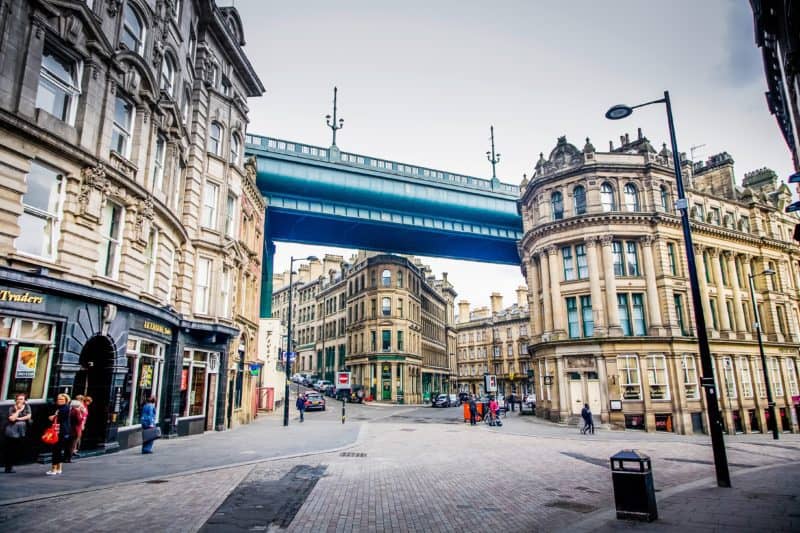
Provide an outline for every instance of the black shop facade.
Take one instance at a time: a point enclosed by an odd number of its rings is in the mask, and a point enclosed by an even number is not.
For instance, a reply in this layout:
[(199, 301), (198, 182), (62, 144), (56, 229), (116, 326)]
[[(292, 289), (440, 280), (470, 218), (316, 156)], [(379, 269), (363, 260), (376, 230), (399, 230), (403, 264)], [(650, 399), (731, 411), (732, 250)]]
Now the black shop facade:
[(38, 438), (49, 424), (47, 417), (54, 412), (57, 393), (90, 396), (92, 401), (80, 449), (108, 452), (139, 445), (141, 441), (141, 406), (151, 396), (156, 397), (157, 419), (165, 438), (225, 429), (225, 406), (227, 380), (219, 377), (219, 368), (226, 369), (231, 340), (238, 339), (238, 330), (224, 325), (189, 321), (170, 309), (155, 306), (111, 292), (49, 277), (46, 270), (29, 273), (0, 267), (0, 409), (5, 416), (18, 393), (25, 393), (33, 412), (33, 423), (29, 428), (31, 459), (50, 450)]

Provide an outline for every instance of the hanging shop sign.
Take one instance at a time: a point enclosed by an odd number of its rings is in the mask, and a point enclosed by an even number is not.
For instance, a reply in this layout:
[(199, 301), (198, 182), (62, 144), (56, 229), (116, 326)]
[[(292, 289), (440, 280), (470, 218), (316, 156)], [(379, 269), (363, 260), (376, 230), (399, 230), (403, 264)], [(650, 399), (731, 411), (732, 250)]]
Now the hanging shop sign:
[(18, 349), (18, 355), (15, 375), (15, 379), (31, 379), (35, 378), (38, 357), (40, 348), (37, 346), (20, 346)]
[(260, 363), (249, 363), (249, 371), (251, 376), (258, 376), (260, 375), (260, 371), (263, 365)]

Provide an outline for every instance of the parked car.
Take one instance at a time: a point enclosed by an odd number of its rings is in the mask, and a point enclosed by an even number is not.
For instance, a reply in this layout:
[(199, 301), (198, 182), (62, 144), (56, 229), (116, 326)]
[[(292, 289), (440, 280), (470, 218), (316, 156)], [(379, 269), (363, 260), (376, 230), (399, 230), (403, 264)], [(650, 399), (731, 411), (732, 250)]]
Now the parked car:
[(309, 387), (311, 387), (314, 383), (320, 379), (319, 376), (317, 376), (310, 374), (306, 374), (301, 383), (303, 385)]
[(325, 399), (320, 393), (316, 392), (310, 392), (305, 395), (306, 400), (305, 403), (305, 407), (306, 411), (314, 409), (325, 411)]
[(438, 392), (432, 392), (430, 398), (431, 403), (433, 407), (436, 407), (436, 401), (440, 395), (441, 394), (437, 391)]
[(333, 384), (327, 384), (321, 392), (325, 395), (332, 398), (336, 397), (336, 386)]
[(457, 399), (455, 395), (439, 394), (434, 400), (433, 407), (450, 407), (456, 405)]
[(457, 394), (448, 394), (449, 402), (449, 406), (451, 407), (455, 407), (459, 406), (463, 403), (462, 402)]
[(536, 398), (535, 394), (531, 393), (525, 397), (524, 402), (528, 408), (535, 409), (536, 403)]
[(291, 376), (291, 381), (294, 383), (301, 383), (304, 377), (303, 375), (299, 373), (296, 373)]
[(313, 386), (314, 389), (323, 394), (325, 390), (328, 386), (332, 385), (331, 381), (327, 380), (318, 380)]

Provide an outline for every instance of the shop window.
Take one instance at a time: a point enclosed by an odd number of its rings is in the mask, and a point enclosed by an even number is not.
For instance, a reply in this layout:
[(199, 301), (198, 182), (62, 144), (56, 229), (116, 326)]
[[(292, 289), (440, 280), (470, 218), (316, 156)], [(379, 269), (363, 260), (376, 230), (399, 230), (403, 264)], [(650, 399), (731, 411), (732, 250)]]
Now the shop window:
[(113, 279), (117, 279), (119, 272), (119, 268), (121, 257), (121, 252), (124, 218), (124, 208), (120, 205), (114, 202), (108, 201), (103, 209), (100, 230), (101, 240), (99, 246), (98, 275)]
[(0, 316), (0, 372), (2, 372), (2, 399), (13, 400), (17, 394), (24, 393), (30, 399), (45, 399), (47, 394), (47, 385), (51, 368), (56, 326), (51, 323), (21, 319), (7, 316)]
[(641, 385), (639, 377), (639, 373), (638, 356), (634, 355), (624, 355), (617, 358), (618, 365), (620, 385), (623, 391), (623, 400), (642, 400), (641, 389)]
[(655, 423), (656, 431), (673, 432), (672, 414), (655, 414)]
[(56, 244), (59, 236), (63, 181), (60, 172), (32, 160), (30, 173), (25, 178), (26, 191), (23, 197), (23, 212), (19, 219), (20, 234), (15, 241), (15, 247), (20, 252), (48, 259), (55, 259), (56, 251)]
[(664, 355), (652, 355), (647, 357), (647, 363), (648, 383), (650, 391), (650, 400), (667, 400), (670, 398), (666, 372), (666, 361)]
[(217, 372), (218, 360), (218, 354), (197, 350), (185, 350), (184, 354), (180, 386), (181, 398), (180, 412), (182, 416), (200, 416), (205, 414), (209, 391), (208, 385), (210, 381), (209, 375)]
[[(160, 399), (164, 352), (164, 345), (133, 337), (128, 337), (127, 352), (128, 367), (120, 397), (121, 405), (120, 404), (121, 425), (135, 425), (140, 424), (142, 407), (152, 395)], [(160, 402), (156, 401), (156, 417), (157, 419)]]
[(74, 123), (80, 91), (81, 63), (57, 51), (50, 44), (45, 44), (39, 78), (35, 106), (40, 109), (71, 125)]
[(626, 429), (641, 430), (646, 430), (645, 421), (644, 415), (640, 414), (626, 414), (624, 417)]
[(684, 355), (681, 359), (681, 368), (683, 375), (683, 387), (686, 392), (686, 400), (697, 400), (700, 396), (700, 391), (698, 387), (697, 376), (697, 368), (694, 357), (693, 355)]

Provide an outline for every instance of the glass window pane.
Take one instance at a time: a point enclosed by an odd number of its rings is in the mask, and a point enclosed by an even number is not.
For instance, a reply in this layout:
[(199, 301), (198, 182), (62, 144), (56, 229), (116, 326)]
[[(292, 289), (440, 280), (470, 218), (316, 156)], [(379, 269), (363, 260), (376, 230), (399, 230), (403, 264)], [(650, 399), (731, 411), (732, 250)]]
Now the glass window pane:
[(10, 362), (10, 373), (8, 381), (8, 390), (6, 399), (14, 399), (16, 394), (23, 393), (30, 399), (43, 399), (46, 391), (46, 377), (50, 348), (46, 346), (21, 343), (4, 349), (14, 353)]

